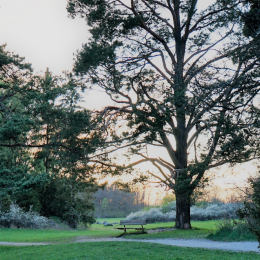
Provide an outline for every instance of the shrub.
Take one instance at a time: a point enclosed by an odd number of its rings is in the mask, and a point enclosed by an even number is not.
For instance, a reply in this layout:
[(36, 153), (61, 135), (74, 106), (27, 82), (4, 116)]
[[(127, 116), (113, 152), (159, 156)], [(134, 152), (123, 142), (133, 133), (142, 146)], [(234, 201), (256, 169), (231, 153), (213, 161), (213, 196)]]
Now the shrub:
[(163, 222), (167, 222), (174, 221), (175, 219), (175, 212), (162, 213), (159, 208), (151, 208), (150, 210), (146, 211), (141, 211), (134, 213), (132, 213), (125, 218), (128, 220), (137, 220), (135, 219), (146, 220), (147, 222), (148, 223)]
[(3, 227), (8, 228), (12, 227), (23, 228), (39, 228), (37, 229), (47, 228), (49, 225), (49, 220), (45, 217), (41, 216), (37, 213), (32, 211), (31, 208), (28, 212), (24, 212), (19, 206), (15, 204), (11, 204), (10, 206), (10, 210), (6, 212), (1, 212), (0, 210), (0, 226)]
[(237, 221), (229, 219), (225, 219), (217, 224), (217, 229), (215, 233), (208, 236), (208, 238), (209, 238), (213, 240), (238, 241), (255, 240), (255, 236), (250, 231), (246, 222), (242, 221)]
[[(194, 206), (191, 207), (191, 220), (197, 220), (201, 221), (228, 218), (233, 218), (237, 217), (236, 210), (242, 205), (238, 204), (230, 204), (232, 203), (227, 204), (221, 203), (223, 204), (210, 204), (205, 208), (198, 207)], [(175, 217), (176, 213), (175, 210), (176, 206), (173, 202), (170, 207), (171, 211), (166, 211), (166, 207), (156, 208), (152, 208), (148, 210), (136, 212), (131, 214), (127, 216), (126, 220), (131, 220), (140, 219), (145, 220), (149, 223), (160, 222), (166, 222), (175, 221)]]
[(244, 208), (238, 210), (237, 212), (240, 218), (245, 220), (251, 232), (255, 234), (259, 243), (260, 243), (260, 195), (259, 197), (260, 191), (260, 179), (259, 177), (257, 178), (249, 178), (248, 180), (250, 187), (247, 191), (247, 196), (244, 202)]
[(191, 208), (191, 219), (193, 220), (197, 220), (201, 221), (219, 219), (226, 219), (235, 218), (237, 217), (236, 210), (238, 210), (241, 205), (237, 203), (233, 204), (229, 203), (225, 204), (223, 203), (221, 204), (210, 204), (206, 207), (204, 208), (193, 206)]

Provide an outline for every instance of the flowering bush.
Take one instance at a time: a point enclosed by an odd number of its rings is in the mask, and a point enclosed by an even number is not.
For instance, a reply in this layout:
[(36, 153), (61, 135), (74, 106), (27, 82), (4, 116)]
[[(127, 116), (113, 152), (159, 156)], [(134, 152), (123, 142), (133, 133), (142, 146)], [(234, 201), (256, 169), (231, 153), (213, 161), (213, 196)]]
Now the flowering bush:
[(134, 213), (132, 213), (125, 218), (128, 220), (137, 220), (135, 219), (146, 220), (147, 222), (148, 223), (163, 222), (167, 222), (174, 221), (175, 219), (175, 212), (173, 211), (165, 213), (165, 214), (160, 211), (160, 208), (151, 208), (150, 210), (146, 211), (141, 211)]
[(40, 217), (38, 213), (34, 212), (30, 209), (28, 212), (24, 212), (19, 206), (15, 204), (11, 204), (10, 206), (10, 210), (7, 212), (1, 212), (0, 210), (0, 226), (3, 227), (8, 228), (12, 227), (23, 228), (39, 228), (37, 229), (47, 228), (49, 225), (49, 220), (45, 217), (41, 216)]
[(238, 210), (241, 206), (241, 204), (237, 203), (228, 203), (226, 204), (223, 203), (219, 204), (210, 204), (206, 207), (205, 208), (197, 207), (195, 206), (191, 207), (191, 219), (194, 220), (198, 220), (202, 221), (206, 220), (223, 219), (235, 218), (237, 217), (236, 210)]
[[(199, 220), (201, 221), (208, 220), (232, 218), (237, 218), (236, 211), (241, 205), (237, 203), (232, 205), (231, 203), (227, 204), (221, 203), (223, 204), (210, 204), (204, 208), (193, 206), (191, 208), (191, 220)], [(134, 220), (138, 219), (145, 220), (149, 223), (162, 222), (168, 222), (175, 221), (176, 212), (173, 210), (164, 213), (165, 208), (152, 208), (147, 211), (139, 211), (131, 214), (126, 217), (127, 220)]]

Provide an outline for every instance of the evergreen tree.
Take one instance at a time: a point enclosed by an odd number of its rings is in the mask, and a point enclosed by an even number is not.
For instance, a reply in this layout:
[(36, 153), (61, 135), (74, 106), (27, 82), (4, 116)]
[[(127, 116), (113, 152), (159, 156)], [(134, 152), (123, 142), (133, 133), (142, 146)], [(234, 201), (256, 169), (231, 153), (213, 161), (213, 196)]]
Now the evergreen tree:
[(79, 86), (69, 73), (63, 77), (54, 77), (47, 68), (45, 76), (34, 76), (28, 64), (23, 63), (23, 59), (4, 50), (4, 45), (0, 49), (0, 66), (0, 84), (1, 103), (0, 126), (0, 202), (2, 210), (7, 210), (12, 200), (28, 210), (31, 206), (37, 211), (46, 216), (56, 215), (67, 221), (74, 227), (80, 222), (87, 224), (94, 222), (93, 215), (94, 205), (92, 201), (92, 195), (98, 187), (92, 174), (97, 170), (89, 160), (89, 156), (102, 147), (103, 141), (103, 135), (99, 128), (100, 119), (91, 112), (76, 105), (80, 99), (78, 92)]
[[(102, 113), (107, 119), (106, 126), (116, 124), (116, 118), (121, 125), (124, 119), (129, 130), (122, 133), (110, 133), (113, 139), (110, 143), (113, 150), (130, 147), (133, 154), (141, 156), (139, 160), (128, 167), (147, 161), (157, 168), (159, 173), (151, 175), (161, 183), (174, 191), (176, 198), (176, 228), (190, 228), (190, 213), (191, 197), (194, 190), (206, 180), (205, 174), (209, 169), (226, 164), (242, 163), (259, 157), (259, 132), (258, 113), (253, 104), (254, 97), (259, 93), (259, 55), (250, 56), (240, 55), (252, 45), (242, 34), (241, 0), (219, 0), (207, 5), (201, 0), (164, 0), (160, 1), (148, 0), (111, 1), (107, 0), (68, 0), (68, 11), (72, 17), (79, 15), (85, 18), (90, 29), (91, 36), (88, 42), (77, 55), (74, 71), (83, 76), (87, 86), (97, 85), (103, 89), (117, 105), (107, 107)], [(168, 152), (168, 158), (150, 158), (145, 151), (151, 146), (163, 148)], [(117, 167), (118, 171), (124, 169), (124, 165)]]
[(259, 32), (260, 22), (260, 1), (258, 0), (247, 0), (243, 1), (244, 5), (243, 4), (244, 9), (242, 12), (242, 20), (244, 24), (243, 31), (244, 35), (248, 37), (250, 36), (255, 38), (256, 37), (259, 35), (260, 31)]

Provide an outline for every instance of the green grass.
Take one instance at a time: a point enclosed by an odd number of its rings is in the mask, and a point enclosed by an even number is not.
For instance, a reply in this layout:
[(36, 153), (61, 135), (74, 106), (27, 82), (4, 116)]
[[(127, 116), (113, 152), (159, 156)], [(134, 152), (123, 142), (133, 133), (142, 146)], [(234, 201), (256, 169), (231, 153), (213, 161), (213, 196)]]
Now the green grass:
[[(0, 260), (32, 260), (51, 259), (55, 260), (64, 259), (86, 259), (90, 260), (109, 259), (117, 260), (122, 259), (126, 260), (130, 259), (133, 260), (137, 259), (148, 260), (165, 260), (169, 259), (174, 260), (198, 260), (211, 259), (215, 260), (219, 259), (236, 260), (250, 259), (260, 260), (260, 255), (256, 253), (244, 253), (216, 250), (212, 250), (192, 248), (184, 248), (157, 244), (130, 242), (93, 242), (89, 243), (59, 244), (44, 246), (32, 246), (20, 247), (0, 246)], [(107, 237), (115, 237), (123, 233), (111, 227), (105, 227), (101, 225), (94, 224), (89, 228), (85, 230), (35, 230), (13, 229), (0, 229), (0, 241), (21, 242), (65, 242), (72, 241), (77, 237), (81, 236), (90, 238)], [(158, 238), (204, 238), (216, 231), (216, 224), (220, 221), (206, 221), (202, 222), (192, 222), (193, 230), (175, 230), (152, 234), (127, 234), (127, 238), (147, 239)], [(174, 227), (174, 222), (169, 223), (161, 223), (147, 224), (146, 229), (155, 229), (161, 227), (167, 228)], [(115, 222), (119, 222), (120, 219), (99, 219), (100, 222), (106, 220), (110, 223)]]
[[(113, 227), (104, 227), (103, 225), (93, 224), (91, 227), (83, 230), (45, 230), (11, 229), (0, 229), (0, 241), (17, 242), (67, 242), (72, 241), (76, 239), (76, 237), (97, 238), (104, 237), (117, 237), (123, 234), (122, 230), (118, 230)], [(189, 230), (178, 230), (166, 231), (158, 233), (146, 234), (133, 230), (127, 230), (127, 234), (123, 237), (131, 239), (148, 239), (171, 238), (182, 238), (186, 239), (193, 238), (209, 238), (213, 240), (228, 241), (241, 241), (254, 240), (253, 238), (249, 239), (246, 237), (237, 239), (239, 238), (236, 236), (224, 237), (218, 236), (217, 238), (214, 234), (216, 233), (216, 224), (220, 223), (220, 221), (214, 221), (196, 221), (192, 222), (193, 229)], [(174, 222), (170, 222), (166, 223), (158, 223), (148, 224), (145, 226), (147, 230), (150, 229), (155, 229), (161, 227), (166, 228), (170, 228), (174, 227)], [(97, 219), (101, 221), (107, 220), (109, 223), (118, 222), (121, 220), (114, 218), (112, 219)], [(115, 227), (119, 227), (119, 225), (115, 225)]]
[[(64, 242), (71, 241), (77, 237), (99, 238), (100, 237), (114, 237), (119, 236), (123, 234), (122, 230), (118, 230), (111, 227), (104, 227), (103, 225), (93, 224), (91, 227), (84, 230), (42, 230), (20, 229), (0, 229), (0, 241), (17, 242)], [(189, 230), (181, 230), (167, 231), (155, 234), (136, 234), (132, 235), (133, 232), (127, 231), (127, 237), (132, 238), (144, 239), (161, 238), (203, 238), (208, 236), (215, 228), (216, 221), (206, 221), (202, 222), (192, 222), (192, 226), (197, 229)], [(169, 228), (174, 227), (174, 222), (167, 223), (159, 223), (147, 224), (146, 227), (148, 229), (155, 229), (159, 227)], [(120, 221), (120, 219), (112, 218), (114, 219), (106, 219), (110, 224), (111, 223)], [(104, 221), (105, 219), (98, 219), (100, 221)], [(115, 225), (116, 227), (120, 225)]]
[(85, 236), (91, 238), (107, 237), (116, 236), (120, 235), (122, 232), (114, 229), (110, 227), (104, 228), (102, 225), (102, 228), (97, 228), (93, 227), (85, 230), (78, 230), (74, 231), (66, 230), (42, 230), (20, 229), (0, 229), (0, 241), (17, 242), (65, 242), (70, 241), (77, 237), (81, 236)]
[[(120, 235), (123, 232), (112, 227), (105, 227), (102, 225), (94, 224), (90, 227), (82, 230), (49, 230), (27, 229), (0, 229), (0, 241), (13, 242), (66, 242), (71, 241), (77, 237), (86, 237), (90, 238), (109, 237), (115, 237)], [(118, 222), (121, 220), (115, 218), (113, 219), (97, 219), (101, 221), (107, 220), (109, 223)]]
[(62, 244), (58, 245), (22, 247), (12, 247), (0, 246), (0, 260), (36, 260), (62, 260), (70, 259), (105, 260), (122, 260), (120, 259), (129, 260), (168, 260), (166, 259), (175, 260), (203, 260), (207, 259), (214, 260), (255, 260), (260, 259), (260, 255), (256, 253), (245, 253), (215, 250), (211, 250), (191, 248), (183, 248), (179, 247), (147, 243), (127, 242), (94, 242), (90, 243)]
[[(207, 238), (208, 236), (216, 231), (216, 224), (220, 221), (212, 220), (210, 221), (193, 221), (192, 224), (193, 229), (189, 230), (178, 230), (166, 231), (158, 233), (146, 234), (134, 234), (134, 232), (131, 232), (127, 231), (127, 235), (125, 236), (126, 238), (137, 239), (149, 239), (170, 238), (181, 238), (185, 239), (194, 238)], [(147, 224), (146, 227), (148, 229), (155, 229), (161, 227), (167, 228), (174, 227), (174, 222), (171, 222), (167, 223), (159, 223)]]

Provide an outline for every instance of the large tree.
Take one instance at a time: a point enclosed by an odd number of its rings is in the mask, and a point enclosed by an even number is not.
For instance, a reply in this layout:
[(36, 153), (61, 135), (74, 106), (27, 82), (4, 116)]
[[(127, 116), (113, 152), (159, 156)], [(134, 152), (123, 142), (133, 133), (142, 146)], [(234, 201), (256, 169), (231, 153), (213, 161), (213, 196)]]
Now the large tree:
[[(249, 57), (243, 54), (251, 42), (243, 37), (241, 20), (243, 9), (241, 0), (218, 0), (210, 4), (197, 0), (127, 0), (69, 0), (67, 10), (73, 16), (79, 15), (85, 18), (90, 29), (91, 36), (88, 42), (78, 54), (74, 68), (75, 72), (82, 75), (86, 85), (90, 86), (97, 85), (105, 90), (116, 105), (107, 107), (102, 113), (107, 119), (106, 126), (116, 123), (111, 119), (120, 119), (128, 123), (128, 131), (111, 133), (111, 150), (129, 146), (132, 152), (141, 158), (128, 166), (134, 166), (147, 160), (158, 169), (158, 174), (150, 173), (154, 178), (174, 191), (176, 195), (176, 228), (190, 228), (190, 214), (191, 196), (194, 191), (205, 179), (205, 174), (209, 169), (226, 164), (242, 163), (257, 158), (259, 154), (259, 126), (256, 109), (253, 104), (254, 98), (260, 91), (259, 72), (259, 56)], [(167, 158), (150, 158), (145, 151), (148, 146), (164, 147), (168, 154)]]

